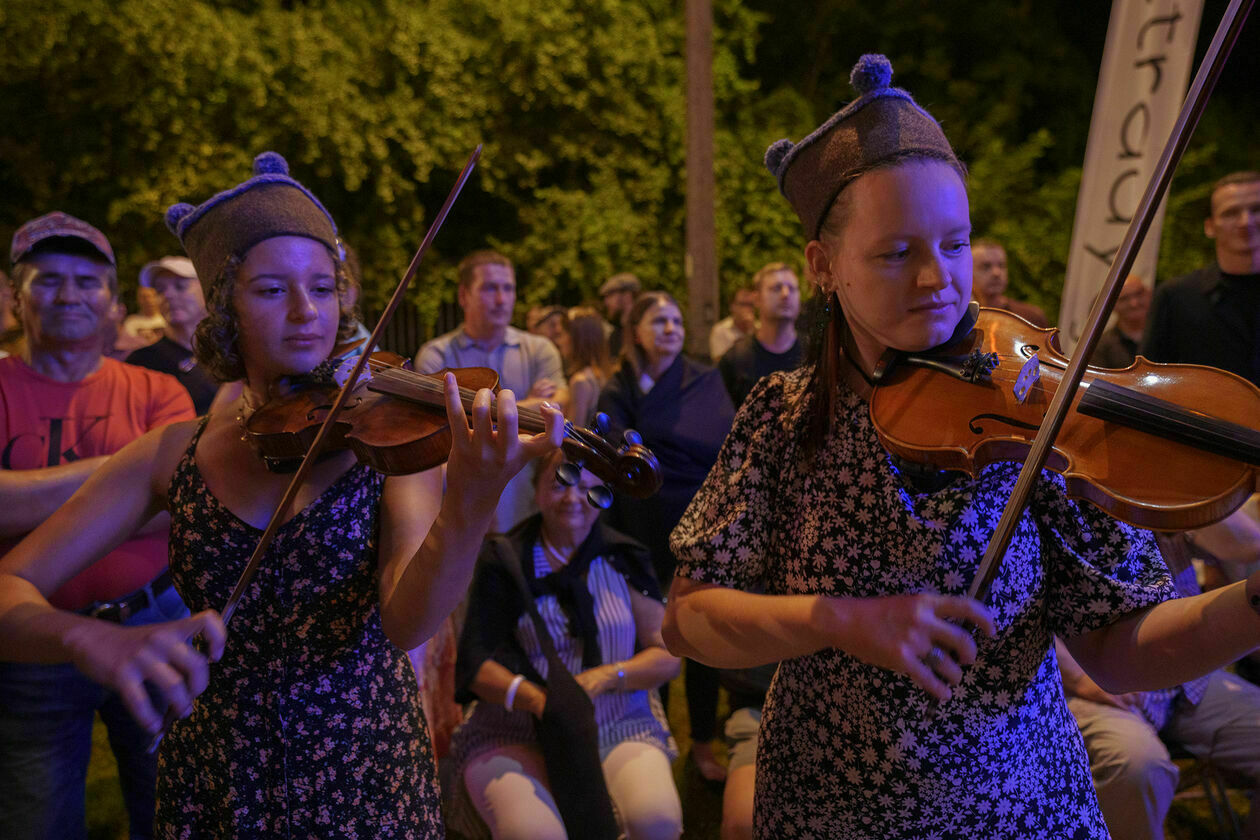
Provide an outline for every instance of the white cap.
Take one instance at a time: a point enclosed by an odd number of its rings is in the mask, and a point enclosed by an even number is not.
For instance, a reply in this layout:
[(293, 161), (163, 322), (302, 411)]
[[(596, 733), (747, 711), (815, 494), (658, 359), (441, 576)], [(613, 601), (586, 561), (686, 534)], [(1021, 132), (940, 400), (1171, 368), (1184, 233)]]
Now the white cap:
[(197, 277), (192, 261), (188, 257), (178, 256), (166, 256), (158, 260), (147, 263), (141, 270), (139, 274), (139, 284), (143, 287), (151, 287), (153, 279), (160, 273), (170, 273), (180, 277), (196, 279)]

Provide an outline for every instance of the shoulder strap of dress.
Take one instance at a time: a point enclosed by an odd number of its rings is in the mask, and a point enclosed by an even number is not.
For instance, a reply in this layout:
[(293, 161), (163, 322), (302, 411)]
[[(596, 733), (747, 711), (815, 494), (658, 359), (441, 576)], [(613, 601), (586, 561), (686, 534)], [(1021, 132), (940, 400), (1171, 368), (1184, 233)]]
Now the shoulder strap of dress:
[(199, 418), (196, 427), (185, 452), (186, 457), (191, 457), (194, 453), (198, 442), (208, 423), (210, 415), (206, 414)]

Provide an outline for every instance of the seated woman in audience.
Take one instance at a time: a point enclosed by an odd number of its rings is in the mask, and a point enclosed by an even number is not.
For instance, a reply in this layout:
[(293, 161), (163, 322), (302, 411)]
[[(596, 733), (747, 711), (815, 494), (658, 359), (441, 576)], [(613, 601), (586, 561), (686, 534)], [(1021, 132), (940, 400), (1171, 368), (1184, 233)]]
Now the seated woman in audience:
[(669, 764), (677, 752), (654, 689), (678, 674), (679, 660), (665, 652), (659, 631), (665, 608), (644, 547), (599, 522), (599, 510), (587, 502), (586, 493), (601, 482), (586, 470), (574, 486), (564, 486), (554, 475), (564, 456), (558, 451), (542, 461), (535, 483), (535, 497), (540, 513), (522, 522), (507, 535), (488, 540), (478, 561), (457, 661), (458, 700), (477, 701), (469, 718), (452, 737), (453, 776), (462, 782), (453, 811), (453, 826), (472, 836), (484, 831), (470, 811), (474, 808), (495, 840), (565, 838), (565, 827), (551, 795), (548, 772), (534, 732), (548, 700), (548, 665), (522, 591), (527, 584), (562, 662), (593, 700), (601, 760), (608, 790), (628, 838), (677, 838), (681, 832), (681, 807)]
[[(220, 381), (243, 380), (241, 398), (224, 410), (149, 432), (109, 459), (65, 505), (0, 561), (0, 657), (20, 661), (71, 662), (89, 677), (120, 693), (140, 725), (157, 735), (165, 719), (175, 719), (161, 745), (156, 823), (158, 837), (261, 836), (443, 837), (435, 770), (414, 674), (404, 650), (421, 644), (460, 601), (503, 486), (524, 464), (560, 444), (560, 412), (546, 408), (548, 434), (518, 439), (515, 403), (509, 391), (499, 393), (497, 433), (492, 429), (489, 390), (477, 395), (470, 429), (451, 378), (446, 384), (447, 412), (454, 433), (443, 496), (440, 470), (384, 478), (346, 452), (332, 453), (314, 467), (241, 602), (229, 635), (218, 615), (291, 478), (271, 473), (242, 433), (246, 420), (281, 381), (317, 369), (349, 330), (345, 272), (333, 219), (313, 195), (289, 175), (283, 158), (269, 152), (256, 159), (254, 177), (197, 207), (175, 205), (166, 216), (206, 284), (209, 315), (196, 329), (196, 358)], [(170, 567), (175, 587), (196, 615), (176, 622), (126, 627), (52, 608), (46, 596), (164, 509), (171, 517)], [(199, 634), (207, 641), (203, 653), (191, 641)]]
[[(655, 496), (642, 500), (619, 495), (612, 510), (614, 525), (649, 547), (657, 578), (666, 586), (673, 577), (676, 561), (667, 539), (713, 465), (733, 420), (734, 408), (717, 369), (690, 360), (682, 354), (685, 333), (680, 306), (667, 292), (657, 291), (640, 294), (630, 310), (622, 364), (602, 392), (597, 409), (608, 414), (614, 430), (635, 429), (660, 461), (664, 485)], [(685, 669), (685, 684), (692, 739), (691, 758), (700, 774), (710, 782), (724, 781), (727, 770), (715, 758), (712, 744), (717, 728), (718, 675), (708, 666), (689, 660)]]
[(579, 425), (589, 425), (601, 390), (608, 381), (612, 366), (610, 359), (607, 334), (604, 329), (604, 321), (594, 309), (587, 307), (576, 307), (570, 310), (557, 340), (565, 365), (569, 386), (569, 398), (564, 412), (567, 419)]

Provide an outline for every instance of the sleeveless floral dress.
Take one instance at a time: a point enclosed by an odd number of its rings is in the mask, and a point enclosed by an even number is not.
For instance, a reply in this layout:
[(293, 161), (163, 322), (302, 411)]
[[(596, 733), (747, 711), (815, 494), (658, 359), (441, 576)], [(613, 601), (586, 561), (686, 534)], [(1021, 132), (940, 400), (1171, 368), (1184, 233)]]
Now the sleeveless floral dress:
[[(195, 702), (193, 715), (176, 723), (163, 741), (159, 761), (157, 832), (163, 838), (244, 837), (430, 838), (443, 836), (434, 761), (414, 673), (406, 653), (389, 643), (381, 628), (377, 582), (378, 513), (383, 477), (362, 465), (351, 469), (280, 529), (230, 625), (223, 660), (211, 665), (209, 687)], [(210, 493), (196, 465), (194, 450), (205, 425), (204, 418), (173, 476), (169, 492), (171, 513), (170, 564), (176, 588), (191, 610), (221, 609), (262, 532), (237, 518)]]

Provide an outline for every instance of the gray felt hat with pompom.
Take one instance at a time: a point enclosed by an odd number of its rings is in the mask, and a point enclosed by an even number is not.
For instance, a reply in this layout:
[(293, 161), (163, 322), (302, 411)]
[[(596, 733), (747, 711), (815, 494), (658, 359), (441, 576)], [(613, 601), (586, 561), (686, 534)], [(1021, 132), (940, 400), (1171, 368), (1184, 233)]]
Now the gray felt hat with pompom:
[(919, 153), (951, 162), (962, 169), (939, 124), (902, 89), (891, 87), (892, 67), (884, 55), (870, 54), (862, 56), (852, 70), (850, 81), (859, 96), (797, 144), (783, 138), (770, 146), (765, 155), (765, 164), (778, 181), (780, 190), (795, 210), (811, 240), (817, 238), (828, 210), (841, 190), (863, 172), (885, 160), (907, 153)]
[(253, 177), (234, 187), (212, 197), (198, 207), (185, 203), (173, 204), (165, 213), (166, 225), (180, 240), (203, 282), (212, 283), (218, 278), (230, 257), (242, 258), (251, 247), (269, 238), (290, 235), (308, 237), (324, 244), (335, 254), (341, 253), (335, 222), (320, 201), (306, 188), (290, 176), (287, 162), (277, 153), (268, 151), (256, 156), (253, 166)]

